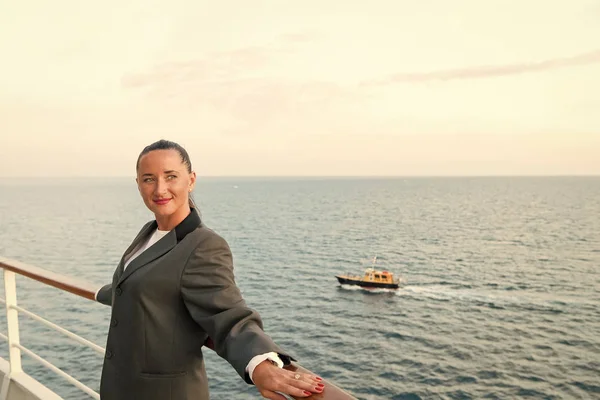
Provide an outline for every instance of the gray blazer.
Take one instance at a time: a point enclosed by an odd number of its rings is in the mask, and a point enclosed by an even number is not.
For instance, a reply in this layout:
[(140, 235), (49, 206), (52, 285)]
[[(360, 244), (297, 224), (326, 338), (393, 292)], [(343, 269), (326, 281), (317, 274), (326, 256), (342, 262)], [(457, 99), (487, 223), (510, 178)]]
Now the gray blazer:
[(155, 220), (145, 225), (126, 251), (114, 274), (112, 283), (101, 288), (97, 295), (97, 301), (112, 306), (112, 311), (100, 386), (101, 400), (209, 400), (209, 393), (202, 351), (203, 346), (209, 337), (214, 344), (214, 350), (229, 363), (247, 383), (253, 384), (244, 370), (253, 356), (268, 352), (278, 352), (286, 365), (295, 359), (284, 353), (263, 331), (261, 318), (258, 313), (247, 306), (234, 280), (232, 256), (229, 246), (223, 238), (203, 225), (196, 210), (192, 209), (188, 217), (173, 230), (133, 260), (124, 271), (124, 260), (158, 227)]

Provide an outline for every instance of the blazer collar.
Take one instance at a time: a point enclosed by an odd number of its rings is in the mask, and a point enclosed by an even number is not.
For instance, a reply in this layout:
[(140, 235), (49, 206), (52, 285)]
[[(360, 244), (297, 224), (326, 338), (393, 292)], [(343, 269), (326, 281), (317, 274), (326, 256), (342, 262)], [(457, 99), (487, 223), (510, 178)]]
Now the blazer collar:
[[(202, 224), (200, 217), (196, 209), (192, 208), (190, 214), (179, 224), (165, 236), (151, 246), (130, 262), (125, 271), (121, 273), (118, 281), (121, 282), (138, 269), (158, 258), (168, 252), (174, 247), (190, 233)], [(156, 221), (151, 221), (131, 245), (128, 253), (135, 251), (140, 243), (146, 241), (151, 233), (153, 233), (158, 226)]]
[[(191, 208), (190, 214), (178, 225), (174, 229), (176, 237), (177, 243), (179, 243), (186, 236), (193, 231), (202, 224), (200, 216), (195, 208)], [(156, 224), (156, 221), (153, 222)]]

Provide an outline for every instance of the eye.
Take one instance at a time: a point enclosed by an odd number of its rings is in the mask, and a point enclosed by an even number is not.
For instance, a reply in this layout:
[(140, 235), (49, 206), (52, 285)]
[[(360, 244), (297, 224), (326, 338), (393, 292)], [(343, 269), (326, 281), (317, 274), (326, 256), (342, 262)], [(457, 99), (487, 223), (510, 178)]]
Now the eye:
[(145, 183), (149, 183), (154, 181), (154, 178), (148, 177), (149, 178), (144, 178), (143, 181)]
[(167, 179), (172, 180), (172, 179), (176, 179), (178, 177), (175, 175), (169, 175), (168, 174)]

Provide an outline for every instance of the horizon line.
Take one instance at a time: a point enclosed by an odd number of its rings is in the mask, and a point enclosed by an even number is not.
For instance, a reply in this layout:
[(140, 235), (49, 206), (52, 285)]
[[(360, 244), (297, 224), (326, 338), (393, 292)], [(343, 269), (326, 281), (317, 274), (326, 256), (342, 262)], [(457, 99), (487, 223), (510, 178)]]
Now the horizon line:
[[(429, 175), (337, 175), (197, 175), (197, 179), (201, 180), (207, 178), (211, 179), (218, 178), (236, 179), (255, 178), (281, 179), (290, 178), (323, 178), (328, 179), (351, 178), (396, 178), (400, 179), (413, 178), (492, 178), (496, 177), (500, 178), (504, 177), (517, 178), (521, 177), (525, 178), (530, 177), (547, 178), (558, 177), (600, 177), (600, 173), (585, 173), (583, 174), (496, 174), (470, 175), (466, 174), (446, 175), (437, 175), (433, 174)], [(80, 175), (62, 176), (58, 175), (56, 176), (0, 176), (0, 179), (135, 179), (134, 175)]]

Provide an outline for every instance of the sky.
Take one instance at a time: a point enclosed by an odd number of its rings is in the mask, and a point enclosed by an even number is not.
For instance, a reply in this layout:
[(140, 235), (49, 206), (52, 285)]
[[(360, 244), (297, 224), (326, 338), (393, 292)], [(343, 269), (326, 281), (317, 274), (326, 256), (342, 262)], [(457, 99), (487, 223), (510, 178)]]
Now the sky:
[(144, 146), (162, 138), (176, 141), (187, 148), (198, 176), (404, 176), (487, 175), (600, 175), (600, 3), (595, 0), (545, 1), (539, 0), (423, 0), (317, 1), (257, 0), (253, 1), (143, 0), (93, 2), (78, 0), (43, 1), (26, 0), (0, 3), (0, 177), (135, 176), (135, 160)]

